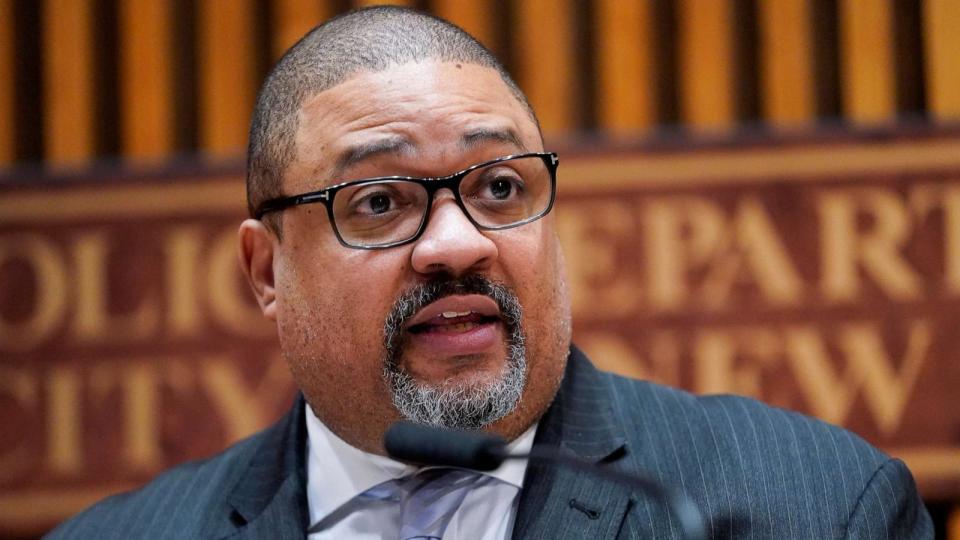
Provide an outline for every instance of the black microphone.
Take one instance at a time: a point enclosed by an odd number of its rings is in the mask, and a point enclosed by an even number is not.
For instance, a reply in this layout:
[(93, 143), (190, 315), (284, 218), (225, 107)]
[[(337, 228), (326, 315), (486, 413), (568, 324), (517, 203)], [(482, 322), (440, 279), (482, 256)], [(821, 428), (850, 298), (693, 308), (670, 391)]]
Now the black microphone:
[(435, 427), (403, 421), (394, 423), (386, 432), (384, 442), (387, 453), (393, 458), (422, 465), (435, 465), (455, 467), (484, 471), (494, 470), (508, 459), (533, 459), (551, 462), (603, 478), (639, 490), (665, 505), (678, 521), (684, 538), (691, 540), (703, 540), (707, 538), (702, 516), (695, 503), (683, 491), (666, 485), (652, 478), (600, 468), (589, 462), (562, 454), (557, 449), (543, 446), (532, 447), (529, 454), (509, 454), (505, 440), (499, 436), (477, 431), (467, 431)]
[(384, 441), (386, 450), (391, 457), (422, 465), (438, 465), (485, 471), (497, 469), (507, 457), (505, 440), (498, 436), (476, 431), (467, 431), (435, 427), (404, 421), (393, 423), (386, 432)]

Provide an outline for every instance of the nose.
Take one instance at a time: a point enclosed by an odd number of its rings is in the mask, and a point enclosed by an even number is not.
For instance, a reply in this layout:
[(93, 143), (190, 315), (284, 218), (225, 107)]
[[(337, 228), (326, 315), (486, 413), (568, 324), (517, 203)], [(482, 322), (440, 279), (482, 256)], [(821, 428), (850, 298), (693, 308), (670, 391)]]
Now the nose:
[(427, 228), (416, 242), (411, 257), (411, 264), (416, 272), (423, 274), (446, 273), (454, 277), (458, 277), (489, 268), (498, 257), (498, 246), (487, 236), (477, 229), (464, 213), (452, 196), (445, 196), (441, 191), (435, 199)]

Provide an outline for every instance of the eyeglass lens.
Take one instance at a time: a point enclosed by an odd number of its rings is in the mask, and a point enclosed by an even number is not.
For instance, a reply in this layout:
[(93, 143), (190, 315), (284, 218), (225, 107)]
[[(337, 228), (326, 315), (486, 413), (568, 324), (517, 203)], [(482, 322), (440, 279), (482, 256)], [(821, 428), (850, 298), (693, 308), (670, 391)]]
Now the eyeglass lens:
[[(401, 180), (383, 180), (349, 186), (338, 191), (333, 202), (334, 221), (341, 238), (349, 244), (357, 246), (378, 246), (407, 240), (416, 235), (428, 213), (428, 193), (426, 187), (416, 182)], [(469, 216), (481, 227), (493, 229), (509, 227), (539, 215), (546, 210), (551, 198), (551, 183), (549, 170), (541, 157), (519, 157), (472, 170), (460, 183), (459, 195)]]

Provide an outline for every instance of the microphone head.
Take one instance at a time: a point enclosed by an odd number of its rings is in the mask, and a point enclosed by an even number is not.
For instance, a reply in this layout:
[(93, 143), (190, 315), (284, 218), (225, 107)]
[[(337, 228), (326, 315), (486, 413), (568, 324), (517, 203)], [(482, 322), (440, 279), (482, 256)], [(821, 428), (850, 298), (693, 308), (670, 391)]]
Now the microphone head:
[(498, 468), (506, 457), (506, 441), (501, 437), (481, 432), (466, 431), (435, 427), (404, 421), (400, 421), (393, 424), (386, 432), (384, 442), (385, 448), (390, 456), (396, 459), (424, 465), (439, 465), (471, 469), (481, 471), (489, 471)]

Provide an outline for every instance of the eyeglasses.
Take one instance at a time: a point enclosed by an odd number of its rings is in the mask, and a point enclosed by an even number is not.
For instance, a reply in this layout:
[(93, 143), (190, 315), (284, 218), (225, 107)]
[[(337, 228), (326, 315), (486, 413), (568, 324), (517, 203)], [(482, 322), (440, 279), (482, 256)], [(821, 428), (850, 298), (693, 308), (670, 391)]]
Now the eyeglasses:
[(383, 249), (410, 243), (420, 237), (427, 225), (434, 195), (438, 190), (446, 188), (452, 192), (458, 205), (473, 225), (482, 230), (501, 230), (515, 227), (540, 219), (552, 209), (556, 190), (556, 171), (559, 161), (556, 153), (537, 152), (506, 156), (479, 164), (445, 177), (427, 178), (393, 176), (351, 181), (304, 194), (267, 200), (260, 204), (254, 213), (257, 219), (268, 213), (299, 205), (322, 202), (326, 206), (330, 222), (340, 243), (347, 247), (361, 249)]

